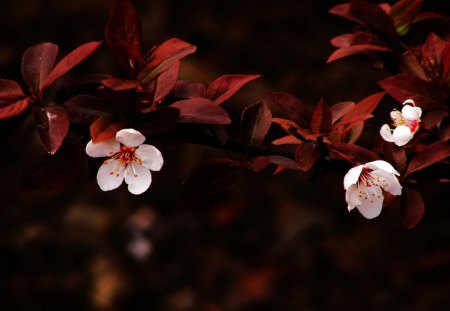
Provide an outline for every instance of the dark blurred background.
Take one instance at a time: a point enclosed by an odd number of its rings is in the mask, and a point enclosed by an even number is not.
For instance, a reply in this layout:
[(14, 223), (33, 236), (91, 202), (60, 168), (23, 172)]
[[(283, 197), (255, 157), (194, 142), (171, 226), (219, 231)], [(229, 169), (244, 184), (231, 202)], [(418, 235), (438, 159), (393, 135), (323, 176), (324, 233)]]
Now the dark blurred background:
[[(26, 161), (43, 153), (37, 137), (25, 117), (0, 122), (1, 201), (0, 206), (0, 310), (344, 310), (450, 310), (450, 221), (448, 187), (425, 177), (418, 187), (425, 199), (427, 210), (424, 220), (413, 230), (403, 229), (397, 207), (385, 208), (379, 218), (369, 221), (346, 209), (342, 179), (348, 167), (331, 168), (324, 176), (316, 178), (310, 173), (286, 172), (273, 176), (269, 173), (247, 174), (234, 185), (206, 203), (192, 206), (180, 205), (181, 182), (196, 164), (209, 156), (240, 156), (204, 147), (170, 142), (150, 141), (161, 149), (165, 159), (163, 170), (153, 175), (153, 185), (141, 196), (130, 195), (124, 186), (112, 192), (103, 193), (86, 169), (69, 189), (54, 194), (38, 190), (25, 192), (19, 188), (20, 175), (27, 178)], [(388, 73), (370, 69), (371, 61), (361, 56), (325, 65), (326, 59), (333, 49), (329, 42), (332, 37), (352, 30), (353, 24), (326, 13), (337, 1), (314, 0), (300, 1), (213, 1), (135, 0), (135, 4), (142, 19), (145, 49), (174, 36), (197, 45), (199, 50), (182, 63), (181, 78), (208, 83), (222, 74), (235, 73), (262, 74), (261, 78), (247, 86), (225, 106), (236, 114), (244, 107), (260, 99), (267, 90), (289, 91), (311, 105), (323, 97), (331, 104), (348, 100), (357, 101), (378, 90), (376, 82)], [(71, 0), (61, 1), (23, 0), (3, 1), (0, 7), (0, 77), (20, 81), (20, 62), (23, 51), (29, 46), (46, 41), (57, 43), (63, 55), (84, 42), (101, 39), (113, 0)], [(76, 70), (80, 73), (96, 72), (105, 73), (119, 72), (117, 66), (103, 47)], [(428, 8), (449, 16), (449, 5), (442, 1), (428, 1)], [(387, 97), (386, 103), (395, 104)]]

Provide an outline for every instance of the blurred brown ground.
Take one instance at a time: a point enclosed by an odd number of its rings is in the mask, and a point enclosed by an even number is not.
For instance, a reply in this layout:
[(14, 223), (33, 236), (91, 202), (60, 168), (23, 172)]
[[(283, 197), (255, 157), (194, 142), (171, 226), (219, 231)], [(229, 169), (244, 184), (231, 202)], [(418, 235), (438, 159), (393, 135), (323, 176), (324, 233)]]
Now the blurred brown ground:
[[(403, 229), (395, 208), (385, 209), (379, 218), (369, 221), (347, 212), (341, 183), (346, 167), (333, 170), (316, 180), (310, 180), (311, 174), (287, 172), (272, 177), (269, 173), (247, 176), (206, 205), (180, 208), (177, 202), (181, 180), (202, 158), (224, 154), (209, 148), (171, 143), (152, 142), (161, 149), (166, 161), (162, 171), (155, 174), (151, 189), (137, 198), (123, 188), (109, 193), (101, 192), (85, 170), (72, 188), (54, 195), (36, 191), (27, 194), (18, 190), (19, 178), (27, 158), (43, 153), (36, 138), (19, 119), (0, 122), (2, 171), (0, 215), (0, 310), (357, 310), (448, 310), (450, 306), (450, 224), (448, 186), (435, 184), (426, 177), (420, 187), (427, 205), (427, 214), (414, 230)], [(219, 75), (230, 73), (260, 73), (262, 78), (248, 86), (226, 106), (237, 114), (242, 107), (260, 99), (266, 90), (288, 91), (311, 104), (323, 97), (330, 103), (347, 100), (358, 100), (377, 90), (376, 82), (387, 73), (371, 71), (368, 59), (356, 58), (326, 65), (325, 60), (333, 49), (329, 43), (331, 37), (351, 30), (351, 24), (327, 14), (327, 10), (337, 1), (189, 1), (134, 1), (142, 19), (144, 30), (144, 44), (148, 48), (171, 37), (178, 37), (198, 46), (198, 52), (183, 63), (181, 78), (198, 80), (207, 83)], [(20, 80), (20, 61), (23, 50), (34, 44), (49, 40), (58, 44), (62, 52), (67, 52), (84, 42), (101, 39), (112, 1), (86, 1), (2, 0), (0, 12), (0, 72), (2, 77)], [(114, 72), (118, 68), (103, 49), (78, 68), (79, 72)], [(450, 16), (449, 4), (430, 0), (430, 7)]]

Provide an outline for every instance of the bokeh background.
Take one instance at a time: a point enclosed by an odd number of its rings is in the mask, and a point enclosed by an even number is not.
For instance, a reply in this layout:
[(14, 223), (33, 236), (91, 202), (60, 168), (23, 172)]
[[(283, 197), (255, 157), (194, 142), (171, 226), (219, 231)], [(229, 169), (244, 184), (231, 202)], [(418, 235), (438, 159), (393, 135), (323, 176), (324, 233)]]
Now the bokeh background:
[[(244, 175), (238, 182), (215, 197), (197, 205), (187, 206), (180, 201), (183, 180), (196, 164), (209, 156), (240, 156), (210, 148), (173, 142), (151, 141), (164, 153), (165, 165), (162, 171), (154, 174), (153, 184), (145, 194), (133, 197), (124, 187), (109, 193), (102, 192), (86, 168), (72, 186), (62, 192), (48, 193), (41, 190), (25, 191), (20, 188), (21, 175), (27, 179), (26, 162), (44, 152), (26, 117), (0, 122), (0, 159), (2, 175), (0, 185), (0, 310), (342, 310), (448, 310), (450, 305), (450, 205), (448, 185), (436, 184), (429, 175), (418, 186), (425, 199), (427, 211), (423, 221), (413, 230), (403, 229), (397, 208), (386, 208), (378, 218), (370, 221), (346, 210), (342, 179), (348, 167), (332, 167), (319, 178), (310, 173), (286, 172), (273, 176), (268, 172)], [(288, 91), (312, 105), (323, 97), (331, 104), (339, 101), (358, 100), (378, 90), (376, 82), (388, 73), (370, 69), (370, 59), (358, 57), (326, 65), (325, 61), (333, 49), (328, 39), (352, 29), (352, 24), (328, 14), (326, 10), (339, 2), (320, 0), (292, 1), (215, 1), (135, 0), (135, 4), (142, 19), (144, 47), (149, 48), (171, 37), (177, 37), (197, 45), (198, 51), (183, 62), (181, 77), (208, 83), (222, 74), (235, 73), (262, 74), (262, 78), (247, 86), (225, 106), (236, 116), (243, 107), (259, 100), (267, 90)], [(0, 73), (2, 78), (20, 80), (20, 62), (23, 51), (31, 45), (46, 41), (57, 43), (62, 53), (66, 53), (84, 42), (101, 39), (113, 0), (70, 0), (62, 1), (28, 0), (2, 1), (0, 12)], [(78, 72), (114, 73), (120, 70), (103, 47), (78, 68)], [(428, 8), (450, 16), (450, 6), (443, 1), (427, 1)], [(387, 97), (384, 104), (396, 104)], [(367, 124), (376, 132), (376, 124)]]

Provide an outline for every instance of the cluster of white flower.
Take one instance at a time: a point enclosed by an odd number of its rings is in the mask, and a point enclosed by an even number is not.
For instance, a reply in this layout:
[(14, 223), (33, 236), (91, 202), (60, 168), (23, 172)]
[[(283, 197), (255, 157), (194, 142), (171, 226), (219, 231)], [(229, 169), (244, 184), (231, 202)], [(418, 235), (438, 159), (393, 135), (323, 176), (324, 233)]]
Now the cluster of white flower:
[[(128, 190), (133, 194), (141, 194), (149, 188), (152, 180), (150, 170), (159, 171), (163, 164), (163, 158), (159, 150), (153, 146), (144, 144), (145, 138), (141, 133), (133, 129), (124, 129), (117, 132), (116, 137), (97, 143), (89, 142), (86, 147), (86, 153), (92, 157), (111, 157), (100, 166), (97, 176), (97, 181), (103, 192), (118, 188), (124, 180), (128, 185)], [(397, 178), (399, 174), (388, 162), (378, 160), (351, 168), (344, 178), (344, 186), (349, 212), (356, 207), (365, 218), (371, 219), (377, 217), (381, 212), (385, 192), (395, 195), (401, 195), (402, 187)], [(406, 100), (402, 112), (395, 110), (390, 113), (395, 129), (391, 130), (388, 124), (383, 125), (380, 130), (380, 134), (384, 140), (394, 143), (399, 146), (403, 146), (411, 140), (418, 129), (422, 112), (421, 108), (416, 107), (413, 100)]]

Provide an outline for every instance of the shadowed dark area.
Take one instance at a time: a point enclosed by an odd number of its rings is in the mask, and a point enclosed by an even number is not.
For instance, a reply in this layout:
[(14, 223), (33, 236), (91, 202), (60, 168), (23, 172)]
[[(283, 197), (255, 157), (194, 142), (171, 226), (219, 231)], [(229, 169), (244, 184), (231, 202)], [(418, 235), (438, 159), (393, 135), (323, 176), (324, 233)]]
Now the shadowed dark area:
[[(386, 208), (378, 218), (368, 221), (356, 213), (347, 211), (342, 180), (349, 167), (345, 164), (324, 167), (309, 173), (288, 171), (272, 176), (270, 170), (259, 173), (247, 173), (232, 186), (215, 196), (190, 205), (183, 204), (182, 182), (200, 160), (215, 156), (241, 157), (235, 153), (170, 141), (149, 141), (162, 151), (165, 161), (163, 170), (154, 173), (151, 188), (139, 197), (130, 194), (124, 185), (111, 192), (102, 192), (94, 179), (98, 162), (88, 161), (74, 185), (60, 192), (48, 193), (42, 190), (25, 191), (20, 188), (21, 178), (27, 179), (26, 162), (44, 153), (29, 116), (0, 121), (2, 170), (0, 216), (0, 310), (345, 310), (447, 310), (450, 304), (450, 245), (448, 184), (433, 182), (430, 169), (418, 185), (426, 204), (426, 216), (416, 228), (408, 230), (402, 226), (397, 205)], [(261, 74), (261, 78), (246, 86), (224, 106), (236, 118), (244, 107), (261, 99), (266, 91), (288, 91), (312, 105), (323, 97), (330, 103), (349, 100), (355, 101), (380, 90), (375, 82), (387, 76), (387, 72), (372, 70), (370, 59), (360, 56), (325, 64), (333, 49), (329, 41), (332, 37), (350, 31), (353, 24), (326, 13), (337, 1), (213, 1), (135, 0), (135, 5), (142, 19), (144, 50), (174, 36), (196, 45), (197, 52), (182, 61), (180, 78), (208, 83), (224, 73)], [(20, 65), (22, 54), (28, 46), (47, 41), (57, 43), (63, 55), (86, 41), (101, 40), (113, 1), (72, 1), (17, 0), (4, 2), (0, 11), (0, 76), (21, 82)], [(68, 77), (75, 80), (83, 73), (116, 73), (121, 71), (103, 45)], [(450, 16), (450, 5), (444, 1), (427, 1), (427, 9)], [(367, 126), (376, 132), (382, 121), (368, 121)], [(385, 102), (396, 105), (395, 101), (388, 97)], [(275, 116), (280, 111), (272, 107)]]

